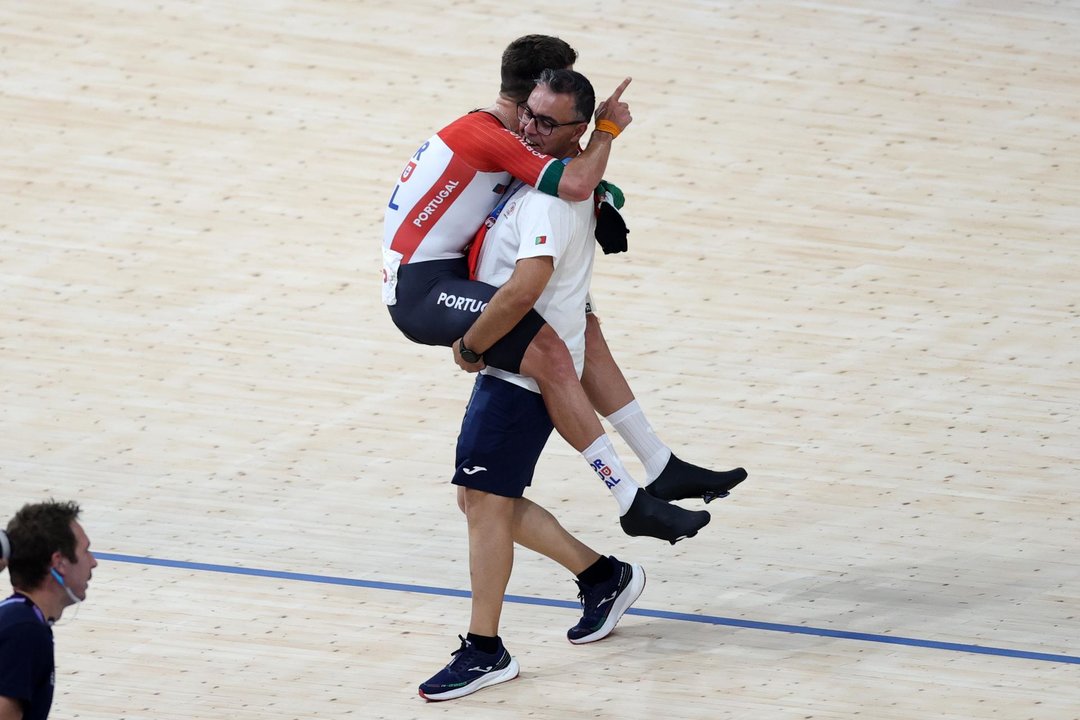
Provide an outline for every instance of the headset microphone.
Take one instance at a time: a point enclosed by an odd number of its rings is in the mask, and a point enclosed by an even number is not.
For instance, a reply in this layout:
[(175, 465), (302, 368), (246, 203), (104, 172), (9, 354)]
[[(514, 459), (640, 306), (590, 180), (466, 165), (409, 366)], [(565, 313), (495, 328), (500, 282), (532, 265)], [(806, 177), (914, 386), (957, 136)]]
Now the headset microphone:
[(55, 568), (51, 568), (50, 572), (55, 579), (65, 591), (74, 604), (78, 605), (81, 601), (66, 584), (63, 577)]

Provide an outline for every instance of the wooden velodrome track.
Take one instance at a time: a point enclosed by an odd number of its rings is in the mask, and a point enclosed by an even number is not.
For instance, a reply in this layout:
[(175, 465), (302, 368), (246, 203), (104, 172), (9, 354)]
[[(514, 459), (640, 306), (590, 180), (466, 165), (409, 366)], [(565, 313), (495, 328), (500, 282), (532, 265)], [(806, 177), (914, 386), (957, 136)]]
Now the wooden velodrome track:
[[(646, 2), (533, 4), (236, 0), (230, 3), (0, 0), (0, 388), (0, 508), (5, 519), (29, 499), (77, 498), (100, 561), (87, 603), (57, 626), (57, 718), (876, 718), (1080, 718), (1080, 577), (1077, 474), (1080, 457), (1080, 99), (1080, 2)], [(553, 437), (532, 494), (596, 548), (644, 563), (650, 582), (636, 609), (605, 642), (577, 648), (565, 642), (576, 589), (560, 568), (521, 551), (502, 632), (523, 667), (521, 679), (452, 703), (424, 704), (415, 686), (446, 662), (468, 620), (465, 527), (447, 484), (456, 430), (471, 383), (444, 351), (411, 345), (393, 329), (379, 300), (379, 244), (384, 203), (405, 160), (435, 128), (494, 97), (501, 47), (526, 31), (560, 34), (582, 52), (578, 66), (605, 96), (627, 74), (635, 123), (617, 142), (608, 175), (627, 191), (631, 253), (598, 257), (594, 288), (609, 339), (660, 433), (683, 457), (718, 467), (746, 465), (752, 478), (728, 499), (711, 505), (714, 521), (699, 537), (673, 547), (621, 535), (609, 495), (561, 440)]]

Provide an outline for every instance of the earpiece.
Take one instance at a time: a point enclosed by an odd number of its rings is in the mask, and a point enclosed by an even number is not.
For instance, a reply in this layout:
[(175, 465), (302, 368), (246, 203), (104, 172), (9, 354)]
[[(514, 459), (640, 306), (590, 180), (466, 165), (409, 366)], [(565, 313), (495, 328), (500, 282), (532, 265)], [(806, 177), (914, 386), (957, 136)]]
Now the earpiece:
[(3, 529), (0, 529), (0, 560), (6, 563), (10, 559), (11, 553), (11, 547), (9, 539), (6, 533)]
[(75, 605), (81, 603), (81, 599), (77, 597), (71, 589), (67, 587), (64, 578), (62, 574), (54, 568), (50, 568), (50, 572), (53, 577), (65, 591), (68, 596)]

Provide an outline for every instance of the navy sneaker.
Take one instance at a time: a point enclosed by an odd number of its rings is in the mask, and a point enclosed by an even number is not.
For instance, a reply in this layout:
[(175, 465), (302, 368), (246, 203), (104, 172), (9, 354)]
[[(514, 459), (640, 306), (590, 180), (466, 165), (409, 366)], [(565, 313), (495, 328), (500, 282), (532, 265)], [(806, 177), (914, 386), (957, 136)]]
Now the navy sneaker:
[(747, 471), (741, 467), (726, 471), (715, 471), (700, 467), (684, 461), (673, 454), (659, 476), (645, 488), (648, 493), (664, 501), (669, 501), (693, 498), (703, 498), (707, 504), (715, 499), (727, 497), (730, 490), (747, 478)]
[(578, 581), (579, 595), (583, 608), (583, 615), (579, 623), (567, 632), (568, 640), (574, 644), (583, 644), (597, 641), (609, 635), (622, 616), (638, 598), (644, 589), (646, 578), (643, 568), (639, 565), (622, 562), (612, 557), (616, 570), (608, 581), (590, 587)]
[(419, 686), (419, 695), (430, 701), (450, 700), (468, 695), (486, 687), (508, 681), (517, 677), (519, 673), (519, 666), (517, 662), (500, 643), (499, 651), (491, 654), (481, 652), (463, 637), (458, 636), (462, 643), (460, 648), (452, 653), (453, 660), (444, 668), (430, 679)]

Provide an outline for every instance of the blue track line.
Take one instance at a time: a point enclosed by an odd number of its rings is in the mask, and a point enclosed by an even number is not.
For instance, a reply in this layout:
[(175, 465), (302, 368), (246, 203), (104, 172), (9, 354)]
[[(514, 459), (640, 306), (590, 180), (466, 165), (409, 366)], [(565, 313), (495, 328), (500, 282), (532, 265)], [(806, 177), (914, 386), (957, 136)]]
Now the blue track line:
[[(778, 632), (969, 653), (1057, 663), (1080, 664), (1080, 656), (1036, 652), (977, 645), (943, 642), (924, 639), (746, 620), (714, 616), (635, 608), (631, 608), (626, 614), (647, 617), (774, 632)], [(468, 591), (448, 588), (357, 579), (193, 562), (101, 552), (95, 552), (95, 557), (101, 560), (202, 571), (374, 589), (467, 598), (471, 595)], [(512, 595), (506, 595), (506, 601), (526, 605), (579, 609), (581, 605), (576, 602)]]

